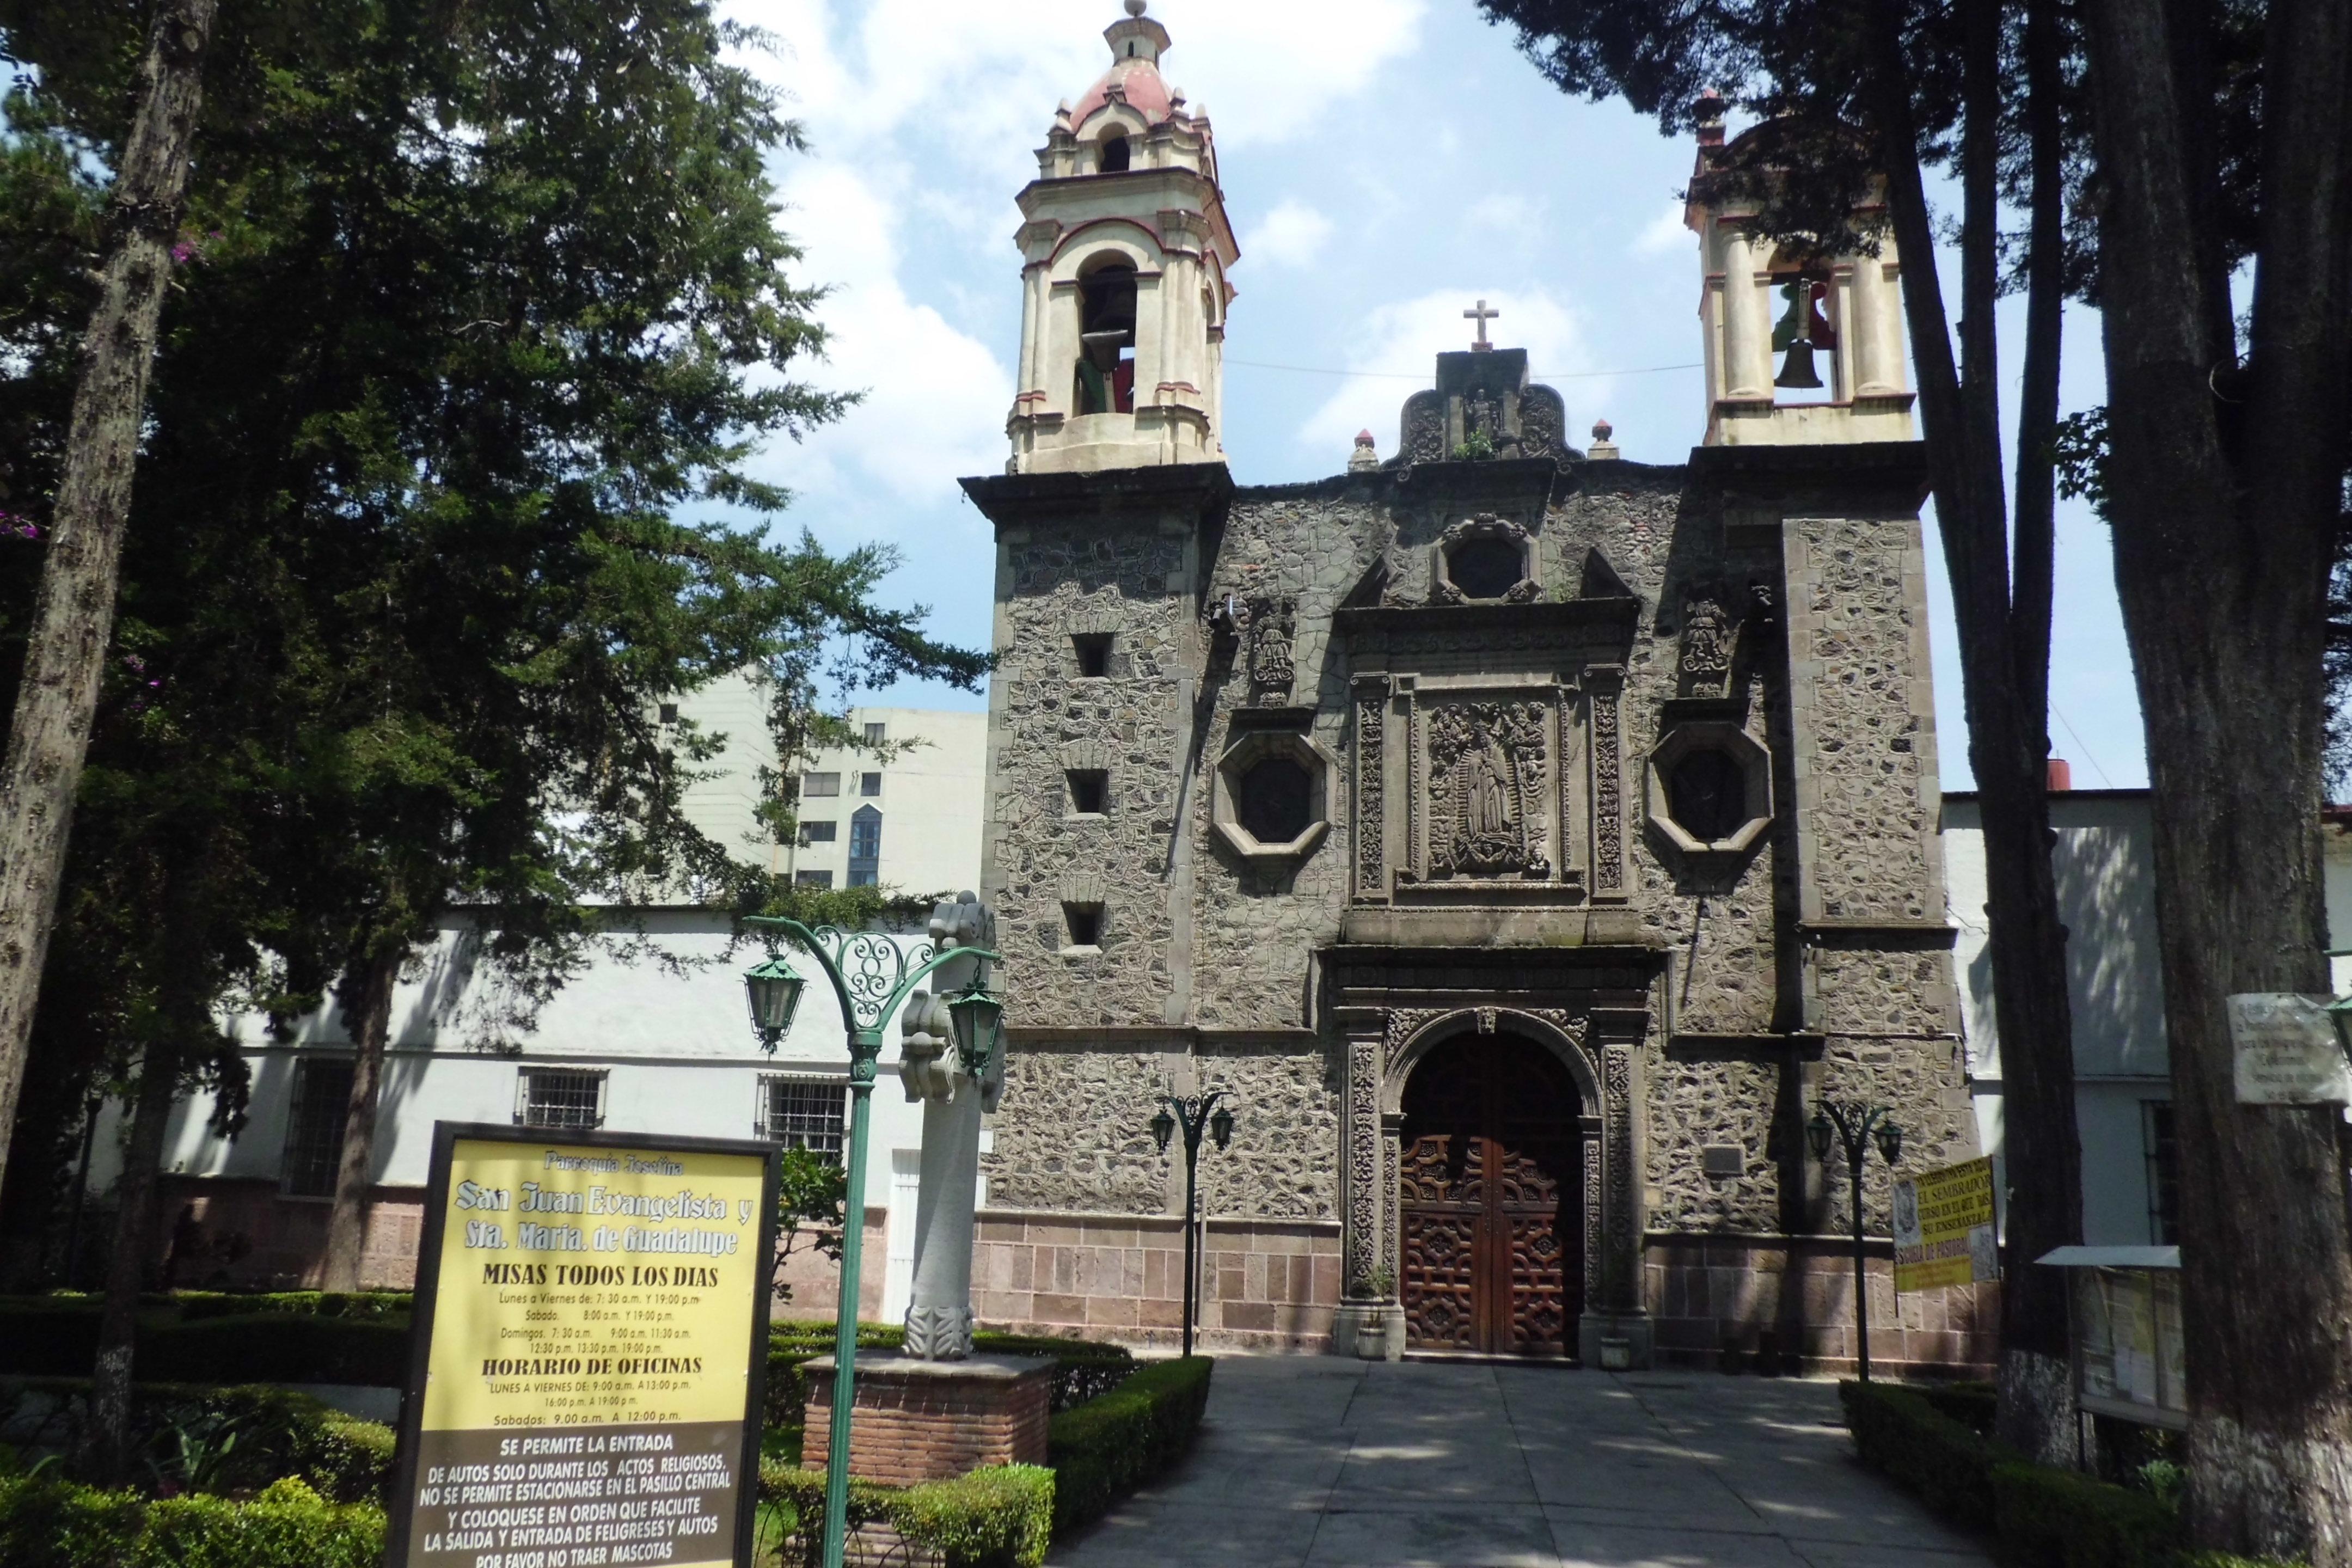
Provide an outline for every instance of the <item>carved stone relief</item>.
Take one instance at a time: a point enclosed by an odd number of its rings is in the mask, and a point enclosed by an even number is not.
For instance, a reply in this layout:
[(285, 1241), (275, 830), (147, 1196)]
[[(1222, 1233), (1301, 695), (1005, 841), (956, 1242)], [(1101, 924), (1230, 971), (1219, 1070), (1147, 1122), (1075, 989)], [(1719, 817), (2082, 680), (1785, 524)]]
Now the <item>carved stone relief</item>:
[(1387, 693), (1384, 685), (1360, 688), (1357, 693), (1354, 808), (1358, 899), (1377, 900), (1386, 896), (1384, 827), (1384, 741)]
[(1489, 701), (1432, 705), (1428, 717), (1429, 812), (1428, 875), (1431, 879), (1444, 878), (1549, 877), (1546, 703), (1538, 701)]
[(1282, 706), (1289, 703), (1296, 676), (1293, 650), (1297, 626), (1297, 600), (1289, 596), (1252, 597), (1247, 605), (1247, 667), (1254, 705)]
[(1621, 772), (1620, 694), (1615, 682), (1588, 681), (1592, 771), (1593, 856), (1592, 884), (1597, 896), (1617, 896), (1623, 891), (1623, 806)]
[[(1632, 1096), (1632, 1047), (1627, 1045), (1610, 1044), (1604, 1047), (1603, 1111), (1609, 1175), (1607, 1218), (1610, 1254), (1622, 1264), (1631, 1259), (1634, 1242), (1633, 1149)], [(1610, 1279), (1610, 1300), (1620, 1307), (1634, 1306), (1633, 1279)]]
[(1377, 1037), (1352, 1037), (1349, 1042), (1348, 1200), (1344, 1286), (1350, 1296), (1359, 1295), (1380, 1266), (1381, 1157), (1380, 1132), (1381, 1039)]
[(1685, 694), (1720, 694), (1732, 668), (1734, 642), (1737, 628), (1721, 605), (1713, 597), (1703, 597), (1685, 603), (1680, 650), (1680, 671)]

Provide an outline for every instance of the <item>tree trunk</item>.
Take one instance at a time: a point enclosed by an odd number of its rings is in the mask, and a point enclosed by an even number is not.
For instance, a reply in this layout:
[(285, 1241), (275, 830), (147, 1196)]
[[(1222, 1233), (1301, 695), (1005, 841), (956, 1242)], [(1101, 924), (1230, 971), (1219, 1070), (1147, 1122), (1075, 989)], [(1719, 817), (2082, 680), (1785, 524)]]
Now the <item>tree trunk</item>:
[(2224, 999), (2234, 993), (2326, 991), (2319, 812), (2325, 708), (2321, 669), (2325, 596), (2346, 467), (2352, 194), (2343, 105), (2352, 94), (2352, 17), (2339, 0), (2273, 0), (2264, 70), (2263, 189), (2249, 363), (2242, 370), (2200, 194), (2214, 177), (2181, 63), (2198, 53), (2165, 9), (2128, 0), (2094, 0), (2087, 12), (2102, 196), (2101, 267), (2112, 453), (2107, 472), (2118, 585), (2147, 731), (2160, 948), (2179, 1147), (2191, 1533), (2202, 1547), (2352, 1566), (2352, 1237), (2334, 1110), (2239, 1106)]
[(1964, 147), (1963, 363), (1955, 363), (1911, 110), (1909, 70), (1892, 7), (1878, 7), (1874, 64), (1879, 134), (1919, 384), (1931, 485), (1955, 605), (1970, 762), (1978, 784), (1987, 870), (1989, 940), (2000, 1059), (2008, 1197), (1999, 1405), (2003, 1440), (2050, 1462), (2072, 1463), (2075, 1435), (2064, 1289), (2032, 1260), (2081, 1238), (2081, 1179), (2063, 929), (2057, 911), (2047, 798), (2047, 682), (2053, 566), (2048, 446), (2056, 409), (2059, 289), (2056, 188), (2037, 190), (2032, 237), (2036, 253), (2019, 452), (2020, 481), (2014, 582), (2000, 437), (1993, 314), (1997, 282), (1994, 119), (1999, 110), (1998, 13), (1990, 0), (1972, 0), (1965, 73), (1968, 133)]
[(151, 1045), (142, 1064), (124, 1166), (118, 1186), (118, 1214), (100, 1321), (100, 1329), (87, 1423), (81, 1436), (81, 1468), (88, 1479), (103, 1486), (120, 1485), (129, 1468), (131, 1398), (136, 1311), (156, 1236), (155, 1190), (164, 1140), (178, 1086), (177, 1057), (168, 1046)]
[(78, 788), (110, 642), (121, 555), (151, 363), (183, 205), (192, 138), (202, 89), (201, 60), (213, 24), (217, 0), (174, 0), (155, 17), (142, 75), (142, 97), (110, 203), (117, 237), (87, 331), (46, 561), (0, 778), (0, 1172), (5, 1170)]
[(373, 1152), (381, 1084), (394, 988), (407, 952), (404, 944), (389, 943), (362, 961), (346, 1020), (357, 1050), (328, 1233), (322, 1288), (332, 1292), (361, 1290), (369, 1194), (373, 1186)]

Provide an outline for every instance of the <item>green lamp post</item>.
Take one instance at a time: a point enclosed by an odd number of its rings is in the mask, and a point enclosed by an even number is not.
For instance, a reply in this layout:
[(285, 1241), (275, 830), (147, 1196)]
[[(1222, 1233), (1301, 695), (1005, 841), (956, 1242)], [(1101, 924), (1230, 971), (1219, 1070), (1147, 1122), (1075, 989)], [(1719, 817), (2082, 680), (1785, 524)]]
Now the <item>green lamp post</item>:
[(1826, 1166), (1831, 1157), (1833, 1133), (1847, 1159), (1852, 1188), (1851, 1208), (1859, 1377), (1864, 1382), (1871, 1381), (1864, 1249), (1863, 1183), (1868, 1150), (1873, 1138), (1890, 1169), (1899, 1158), (1903, 1135), (1887, 1108), (1823, 1100), (1807, 1126), (1809, 1142), (1816, 1159)]
[[(851, 1114), (847, 1150), (846, 1198), (836, 1317), (836, 1358), (829, 1441), (824, 1547), (825, 1568), (842, 1568), (845, 1542), (850, 1424), (854, 1405), (858, 1288), (862, 1261), (862, 1213), (866, 1173), (871, 1094), (877, 1077), (885, 1022), (934, 970), (961, 959), (981, 960), (972, 985), (949, 1002), (961, 1046), (967, 1026), (975, 1033), (971, 1046), (996, 1049), (1003, 1001), (984, 988), (990, 964), (1003, 962), (996, 952), (934, 942), (907, 949), (887, 933), (809, 927), (787, 918), (754, 916), (744, 923), (791, 940), (816, 959), (841, 1004), (850, 1059)], [(763, 1050), (772, 1054), (793, 1023), (805, 981), (781, 954), (772, 953), (744, 975), (751, 1021)]]

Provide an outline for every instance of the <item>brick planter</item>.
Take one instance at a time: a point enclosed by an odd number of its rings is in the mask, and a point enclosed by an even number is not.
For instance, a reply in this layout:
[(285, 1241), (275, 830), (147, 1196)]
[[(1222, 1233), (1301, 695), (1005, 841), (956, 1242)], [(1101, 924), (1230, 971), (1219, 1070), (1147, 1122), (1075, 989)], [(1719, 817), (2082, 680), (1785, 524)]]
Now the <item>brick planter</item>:
[[(976, 1356), (962, 1362), (932, 1363), (884, 1354), (858, 1358), (849, 1469), (855, 1476), (894, 1486), (951, 1479), (979, 1468), (1007, 1463), (1043, 1464), (1045, 1458), (1053, 1360), (1044, 1357)], [(809, 1394), (801, 1463), (810, 1468), (824, 1468), (829, 1446), (835, 1358), (826, 1356), (804, 1363)]]

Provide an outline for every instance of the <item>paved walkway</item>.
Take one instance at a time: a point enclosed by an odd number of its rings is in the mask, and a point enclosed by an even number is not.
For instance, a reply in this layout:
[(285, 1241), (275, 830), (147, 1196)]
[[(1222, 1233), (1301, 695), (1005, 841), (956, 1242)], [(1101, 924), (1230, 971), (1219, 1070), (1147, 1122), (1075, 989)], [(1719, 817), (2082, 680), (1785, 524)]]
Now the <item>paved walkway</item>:
[(1538, 1367), (1358, 1362), (1327, 1357), (1221, 1358), (1200, 1444), (1185, 1465), (1048, 1559), (1069, 1568), (1179, 1568), (1287, 1564), (1375, 1568), (1990, 1568), (1990, 1556), (1854, 1461), (1832, 1384), (1691, 1373), (1612, 1373)]

